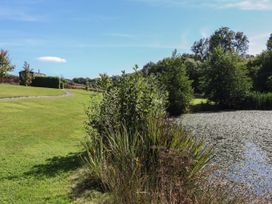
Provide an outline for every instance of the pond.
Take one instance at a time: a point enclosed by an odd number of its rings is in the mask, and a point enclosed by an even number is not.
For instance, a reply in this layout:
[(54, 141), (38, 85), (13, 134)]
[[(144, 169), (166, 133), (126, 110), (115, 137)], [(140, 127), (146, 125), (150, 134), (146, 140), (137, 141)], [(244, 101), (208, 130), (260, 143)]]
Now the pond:
[(187, 130), (192, 131), (192, 134), (198, 137), (202, 137), (209, 144), (214, 146), (214, 154), (215, 152), (214, 162), (219, 165), (226, 178), (231, 181), (242, 183), (250, 187), (250, 189), (259, 195), (264, 195), (271, 199), (272, 199), (272, 111), (230, 111), (228, 112), (200, 113), (190, 114), (186, 114), (180, 117), (179, 120)]

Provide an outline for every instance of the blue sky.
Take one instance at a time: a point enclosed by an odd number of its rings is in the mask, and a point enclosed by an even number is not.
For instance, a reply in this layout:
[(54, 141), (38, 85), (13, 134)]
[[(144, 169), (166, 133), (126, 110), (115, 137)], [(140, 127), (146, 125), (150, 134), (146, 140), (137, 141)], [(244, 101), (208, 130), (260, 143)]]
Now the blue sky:
[(0, 0), (0, 48), (9, 50), (12, 61), (16, 66), (15, 74), (21, 69), (24, 61), (30, 62), (31, 67), (49, 75), (63, 76), (69, 78), (81, 76), (96, 77), (100, 73), (119, 74), (121, 70), (131, 71), (135, 64), (141, 66), (150, 61), (156, 61), (164, 57), (170, 56), (172, 51), (177, 48), (180, 53), (190, 52), (190, 48), (194, 41), (207, 36), (220, 26), (227, 26), (236, 31), (243, 31), (250, 38), (250, 46), (249, 53), (254, 54), (260, 53), (265, 48), (265, 44), (272, 30), (272, 0)]

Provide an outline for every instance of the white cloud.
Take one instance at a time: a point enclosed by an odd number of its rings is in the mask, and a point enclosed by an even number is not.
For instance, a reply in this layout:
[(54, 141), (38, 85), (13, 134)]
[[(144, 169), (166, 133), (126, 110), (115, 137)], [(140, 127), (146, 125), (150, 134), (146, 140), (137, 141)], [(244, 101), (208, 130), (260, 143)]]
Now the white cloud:
[(61, 63), (65, 63), (68, 61), (65, 59), (60, 57), (46, 56), (41, 56), (43, 57), (39, 57), (38, 60), (44, 62), (48, 62)]
[(250, 40), (249, 47), (249, 53), (254, 55), (259, 54), (264, 50), (266, 49), (266, 45), (268, 38), (269, 40), (270, 33), (262, 33), (260, 34), (249, 36), (249, 42)]
[(129, 0), (131, 1), (135, 1), (147, 3), (156, 5), (169, 6), (178, 6), (185, 7), (183, 6), (200, 7), (202, 6), (207, 7), (221, 9), (229, 9), (250, 10), (272, 10), (272, 0)]
[(243, 0), (245, 1), (240, 1), (231, 3), (227, 3), (223, 5), (223, 8), (237, 8), (243, 10), (271, 10), (272, 8), (272, 1), (268, 0)]

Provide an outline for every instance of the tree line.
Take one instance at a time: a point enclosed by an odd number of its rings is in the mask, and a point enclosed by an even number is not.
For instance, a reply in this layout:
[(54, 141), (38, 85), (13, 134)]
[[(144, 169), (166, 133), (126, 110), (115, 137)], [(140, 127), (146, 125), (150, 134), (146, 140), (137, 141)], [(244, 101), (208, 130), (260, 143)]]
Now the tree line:
[[(193, 94), (201, 95), (218, 105), (228, 108), (241, 108), (246, 101), (254, 101), (255, 99), (248, 99), (249, 96), (264, 94), (261, 98), (265, 98), (266, 93), (272, 92), (272, 33), (266, 43), (266, 50), (256, 56), (247, 54), (249, 46), (249, 41), (247, 36), (242, 32), (236, 32), (227, 27), (221, 27), (214, 32), (211, 36), (199, 40), (194, 43), (191, 49), (192, 53), (179, 54), (175, 49), (170, 57), (165, 58), (155, 63), (151, 61), (142, 67), (141, 71), (147, 77), (153, 76), (159, 81), (161, 89), (166, 89), (168, 96), (167, 111), (172, 115), (178, 115), (184, 112), (188, 111)], [(83, 84), (87, 87), (98, 88), (104, 88), (108, 84), (117, 80), (119, 76), (110, 77), (103, 73), (99, 78), (92, 79), (88, 78), (74, 78), (72, 81), (76, 83)], [(14, 66), (12, 65), (7, 51), (1, 49), (0, 54), (0, 81), (8, 72), (13, 70)], [(27, 85), (31, 82), (30, 74), (31, 70), (29, 64), (25, 62), (23, 69), (25, 71), (24, 84)]]

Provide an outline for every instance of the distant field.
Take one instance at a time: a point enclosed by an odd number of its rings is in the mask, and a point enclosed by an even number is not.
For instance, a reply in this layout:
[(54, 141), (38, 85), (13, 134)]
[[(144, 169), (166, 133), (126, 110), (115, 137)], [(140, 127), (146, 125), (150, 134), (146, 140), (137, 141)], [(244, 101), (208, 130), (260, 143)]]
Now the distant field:
[(208, 102), (208, 99), (202, 98), (195, 98), (191, 101), (191, 105), (198, 105), (203, 103), (204, 104)]
[[(74, 94), (72, 97), (40, 99), (32, 99), (13, 101), (0, 101), (0, 204), (18, 203), (22, 204), (37, 203), (71, 203), (72, 201), (69, 195), (71, 188), (70, 176), (81, 166), (78, 154), (82, 150), (81, 141), (83, 140), (85, 133), (83, 122), (85, 119), (84, 107), (88, 104), (91, 93), (86, 91), (72, 90)], [(0, 85), (0, 93), (2, 97), (6, 97), (24, 95), (47, 95), (62, 94), (61, 90), (35, 88), (17, 87), (6, 85)], [(97, 96), (93, 94), (93, 101)]]
[(5, 84), (0, 84), (0, 98), (14, 97), (25, 96), (47, 96), (56, 95), (60, 95), (64, 93), (63, 90), (59, 89), (44, 88), (36, 87), (30, 87), (20, 86)]

